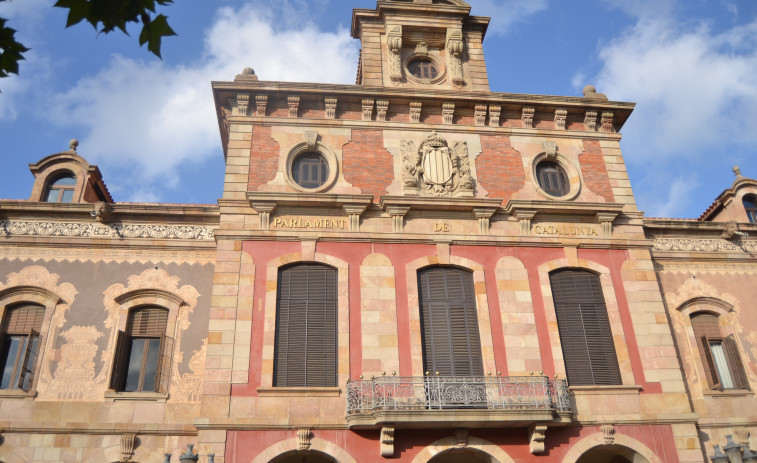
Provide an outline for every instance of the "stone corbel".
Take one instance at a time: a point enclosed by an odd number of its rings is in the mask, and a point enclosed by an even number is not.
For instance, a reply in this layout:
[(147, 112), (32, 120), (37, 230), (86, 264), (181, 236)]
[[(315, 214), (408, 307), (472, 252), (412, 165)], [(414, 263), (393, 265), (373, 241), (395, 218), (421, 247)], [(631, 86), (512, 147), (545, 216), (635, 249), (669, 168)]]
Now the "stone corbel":
[(559, 108), (555, 110), (554, 121), (555, 125), (555, 129), (560, 130), (565, 130), (566, 126), (567, 114), (567, 110), (563, 108)]
[(615, 427), (611, 424), (606, 424), (599, 427), (603, 435), (603, 441), (605, 445), (611, 445), (615, 443)]
[(543, 141), (542, 145), (546, 158), (554, 160), (557, 156), (557, 147), (556, 142), (552, 141)]
[(468, 429), (464, 428), (456, 428), (454, 432), (457, 442), (457, 448), (461, 449), (466, 448), (469, 444), (469, 433)]
[(531, 221), (535, 216), (537, 212), (536, 210), (518, 210), (512, 215), (520, 222), (520, 228), (521, 236), (531, 236)]
[(410, 207), (404, 206), (388, 206), (386, 212), (392, 217), (393, 232), (398, 233), (402, 233), (404, 228), (404, 217), (410, 209)]
[(305, 133), (305, 137), (306, 145), (308, 150), (313, 150), (315, 149), (317, 145), (318, 133), (317, 131), (306, 131)]
[(478, 221), (479, 230), (479, 234), (490, 234), (490, 220), (493, 215), (497, 210), (493, 208), (475, 208), (473, 212)]
[(410, 121), (414, 123), (420, 122), (421, 113), (422, 107), (422, 100), (410, 100), (410, 110), (409, 108), (410, 115)]
[(289, 112), (289, 118), (295, 118), (298, 116), (298, 112), (300, 101), (300, 95), (290, 95), (287, 100), (288, 104)]
[(543, 425), (532, 425), (529, 429), (529, 444), (530, 452), (533, 454), (543, 453), (545, 450), (545, 443), (547, 426)]
[(268, 95), (266, 94), (256, 94), (255, 97), (256, 108), (255, 113), (256, 116), (265, 116), (266, 114), (267, 103)]
[(362, 214), (367, 209), (367, 205), (344, 205), (343, 209), (349, 218), (350, 231), (359, 231), (360, 223), (360, 218)]
[(533, 120), (535, 111), (535, 107), (523, 107), (522, 110), (522, 117), (521, 115), (522, 123), (524, 128), (533, 128)]
[(494, 127), (498, 127), (500, 123), (501, 105), (489, 105), (489, 125)]
[(586, 111), (584, 121), (585, 131), (596, 131), (597, 123), (597, 112), (590, 110)]
[(380, 452), (382, 457), (388, 458), (393, 457), (394, 453), (394, 440), (395, 428), (390, 426), (384, 426), (381, 428), (380, 441)]
[(401, 82), (403, 77), (400, 51), (402, 47), (402, 26), (398, 25), (394, 25), (388, 27), (387, 34), (387, 46), (389, 53), (390, 78), (392, 82), (397, 83)]
[(597, 224), (598, 222), (602, 227), (603, 237), (608, 238), (612, 238), (613, 224), (613, 220), (617, 217), (618, 213), (608, 212), (598, 212), (596, 215)]
[(101, 223), (108, 223), (112, 221), (113, 215), (113, 208), (111, 204), (103, 201), (98, 201), (93, 204), (93, 210), (89, 213), (95, 220)]
[(326, 119), (335, 119), (336, 114), (337, 102), (337, 97), (325, 97), (324, 101), (325, 103), (325, 115)]
[(377, 109), (376, 120), (379, 121), (386, 121), (386, 118), (389, 105), (389, 100), (376, 100), (376, 111)]
[(603, 112), (601, 116), (601, 131), (604, 132), (610, 133), (614, 131), (614, 113), (610, 112)]
[(121, 435), (120, 445), (121, 455), (121, 462), (131, 462), (133, 457), (136, 445), (136, 440), (137, 434), (133, 433), (125, 433)]
[(486, 126), (486, 120), (487, 104), (476, 104), (474, 108), (474, 122), (476, 126)]
[(311, 442), (312, 434), (310, 428), (298, 428), (297, 430), (298, 446), (298, 450), (302, 451), (309, 450), (311, 446)]
[(446, 124), (452, 124), (454, 119), (455, 103), (453, 102), (444, 102), (442, 107), (443, 123)]
[(462, 60), (464, 49), (464, 43), (462, 31), (461, 29), (448, 29), (446, 37), (446, 48), (449, 52), (450, 66), (452, 76), (452, 80), (455, 85), (465, 85), (465, 80), (463, 74), (463, 67)]
[(253, 202), (252, 205), (253, 209), (259, 214), (260, 218), (260, 230), (270, 230), (270, 214), (274, 211), (276, 207), (276, 203), (272, 202)]
[(361, 104), (362, 102), (362, 121), (372, 121), (373, 115), (374, 99), (370, 98), (363, 98)]
[(237, 106), (238, 114), (241, 115), (246, 116), (247, 114), (249, 104), (250, 96), (248, 93), (237, 93)]

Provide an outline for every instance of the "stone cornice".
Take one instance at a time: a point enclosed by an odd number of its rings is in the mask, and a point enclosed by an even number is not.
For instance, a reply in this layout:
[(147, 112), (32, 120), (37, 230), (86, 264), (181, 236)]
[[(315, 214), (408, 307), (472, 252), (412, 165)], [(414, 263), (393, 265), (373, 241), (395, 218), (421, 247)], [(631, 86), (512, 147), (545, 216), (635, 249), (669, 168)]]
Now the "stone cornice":
[(533, 211), (537, 214), (553, 214), (590, 215), (594, 216), (600, 214), (614, 217), (620, 214), (625, 205), (616, 203), (605, 203), (562, 201), (525, 200), (509, 200), (504, 210), (507, 213), (514, 216), (523, 211)]

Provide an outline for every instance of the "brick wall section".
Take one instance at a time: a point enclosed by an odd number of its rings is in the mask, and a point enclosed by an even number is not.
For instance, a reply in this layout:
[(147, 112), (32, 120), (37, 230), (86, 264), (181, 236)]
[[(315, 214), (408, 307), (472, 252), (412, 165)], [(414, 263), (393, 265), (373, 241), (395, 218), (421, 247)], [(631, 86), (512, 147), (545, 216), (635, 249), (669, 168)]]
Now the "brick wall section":
[(514, 194), (525, 186), (525, 176), (521, 154), (511, 147), (509, 136), (489, 136), (481, 135), (482, 153), (476, 158), (476, 168), (479, 182), (489, 193), (489, 198), (503, 198), (503, 203), (507, 202)]
[(271, 138), (271, 127), (255, 127), (253, 130), (250, 152), (250, 163), (248, 191), (258, 191), (261, 186), (269, 182), (275, 178), (279, 162), (279, 154), (280, 150), (278, 142)]
[(591, 191), (601, 196), (608, 202), (614, 202), (613, 190), (606, 167), (602, 149), (598, 141), (584, 140), (584, 150), (579, 159), (584, 183)]
[(343, 161), (344, 177), (346, 181), (361, 189), (361, 194), (374, 194), (374, 202), (378, 202), (380, 196), (386, 193), (386, 189), (394, 177), (392, 155), (383, 147), (383, 131), (371, 130), (353, 130), (352, 135), (352, 141), (343, 147)]

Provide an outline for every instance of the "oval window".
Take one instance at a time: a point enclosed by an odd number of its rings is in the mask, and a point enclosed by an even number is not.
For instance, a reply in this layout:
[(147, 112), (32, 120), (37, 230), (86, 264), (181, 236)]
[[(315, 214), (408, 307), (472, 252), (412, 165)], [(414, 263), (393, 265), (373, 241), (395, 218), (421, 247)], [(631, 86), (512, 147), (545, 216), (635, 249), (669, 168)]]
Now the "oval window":
[(419, 79), (426, 79), (430, 80), (438, 77), (438, 69), (432, 60), (427, 58), (419, 58), (412, 61), (408, 64), (408, 70), (410, 74)]
[(555, 197), (559, 197), (566, 196), (570, 190), (570, 183), (567, 175), (565, 171), (558, 163), (550, 161), (543, 161), (538, 164), (536, 168), (537, 181), (540, 187), (548, 194)]
[(291, 176), (295, 183), (301, 187), (310, 189), (317, 188), (325, 184), (329, 176), (329, 166), (327, 161), (320, 153), (314, 152), (306, 152), (297, 156), (292, 163), (292, 169)]

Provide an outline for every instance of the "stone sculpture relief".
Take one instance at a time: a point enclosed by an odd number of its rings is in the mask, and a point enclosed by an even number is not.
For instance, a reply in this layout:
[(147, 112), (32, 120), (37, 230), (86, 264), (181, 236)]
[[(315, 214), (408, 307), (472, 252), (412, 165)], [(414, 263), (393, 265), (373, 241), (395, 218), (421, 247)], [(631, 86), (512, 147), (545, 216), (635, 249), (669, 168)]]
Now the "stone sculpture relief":
[(200, 349), (194, 351), (193, 355), (188, 364), (191, 373), (186, 373), (179, 376), (178, 367), (178, 361), (174, 361), (174, 372), (173, 377), (177, 379), (172, 387), (171, 399), (180, 402), (189, 402), (200, 401), (204, 382), (205, 363), (207, 351), (208, 342), (206, 337)]
[(475, 181), (472, 177), (467, 142), (458, 142), (451, 148), (446, 140), (434, 132), (428, 137), (422, 141), (417, 149), (414, 142), (410, 140), (403, 140), (400, 144), (400, 149), (402, 153), (402, 171), (403, 193), (407, 195), (472, 197), (474, 195)]
[(159, 239), (175, 239), (209, 241), (213, 240), (213, 229), (208, 227), (194, 226), (123, 224), (86, 223), (66, 222), (9, 221), (0, 221), (0, 236), (24, 235), (29, 236), (53, 236), (99, 238), (136, 238)]
[(93, 400), (97, 398), (97, 384), (95, 380), (95, 364), (94, 360), (98, 349), (95, 341), (104, 335), (93, 326), (74, 326), (60, 335), (68, 341), (59, 350), (60, 360), (51, 380), (49, 388), (40, 393), (40, 398), (75, 400)]

